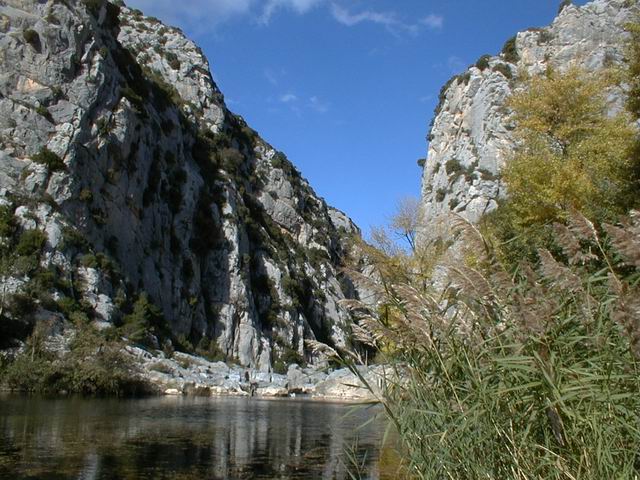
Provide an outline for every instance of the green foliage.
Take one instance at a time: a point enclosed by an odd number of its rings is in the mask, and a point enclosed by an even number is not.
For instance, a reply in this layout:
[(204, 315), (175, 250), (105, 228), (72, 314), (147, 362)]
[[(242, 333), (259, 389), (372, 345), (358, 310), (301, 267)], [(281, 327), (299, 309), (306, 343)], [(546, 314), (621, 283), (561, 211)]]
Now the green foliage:
[(138, 297), (133, 306), (133, 311), (123, 318), (122, 332), (131, 342), (149, 347), (154, 347), (153, 337), (162, 338), (170, 336), (166, 322), (160, 309), (151, 302), (146, 294), (142, 293)]
[(510, 67), (507, 64), (503, 63), (498, 63), (492, 67), (492, 71), (494, 71), (502, 74), (505, 78), (509, 79), (513, 79), (513, 74)]
[(82, 2), (90, 13), (93, 15), (97, 15), (104, 4), (106, 0), (82, 0)]
[(46, 243), (47, 237), (43, 231), (36, 229), (29, 230), (25, 230), (20, 236), (15, 249), (16, 254), (20, 256), (30, 256), (39, 254)]
[(483, 71), (488, 68), (490, 67), (489, 61), (492, 57), (489, 55), (482, 55), (477, 61), (475, 65), (479, 70)]
[(0, 205), (0, 237), (11, 238), (14, 234), (16, 230), (16, 221), (13, 208), (7, 205)]
[(27, 43), (28, 43), (36, 48), (40, 43), (40, 38), (38, 32), (32, 29), (25, 29), (23, 32), (23, 37)]
[(49, 169), (51, 171), (65, 170), (66, 167), (62, 159), (56, 154), (50, 150), (46, 147), (43, 147), (39, 152), (31, 157), (32, 161), (41, 164), (46, 165)]
[(636, 138), (628, 115), (621, 113), (615, 116), (608, 115), (606, 104), (606, 81), (573, 69), (562, 75), (551, 72), (545, 77), (533, 79), (527, 91), (514, 95), (510, 101), (516, 123), (515, 134), (521, 146), (503, 168), (502, 177), (509, 195), (506, 203), (487, 219), (487, 227), (505, 247), (505, 255), (515, 261), (519, 258), (534, 258), (537, 246), (548, 246), (549, 231), (544, 226), (564, 219), (571, 208), (581, 210), (599, 222), (615, 218), (637, 204), (639, 196), (638, 168), (632, 156)]
[(452, 182), (456, 181), (459, 176), (463, 175), (467, 181), (472, 179), (475, 171), (475, 165), (463, 166), (458, 159), (449, 159), (445, 164), (445, 170), (450, 179), (451, 183)]
[[(634, 308), (639, 305), (640, 293), (637, 281), (640, 259), (639, 220), (625, 220), (626, 228), (606, 226), (618, 255), (607, 256), (601, 239), (589, 221), (575, 212), (566, 227), (557, 224), (555, 241), (561, 244), (568, 265), (557, 260), (547, 250), (541, 250), (538, 268), (525, 264), (515, 273), (504, 268), (486, 240), (470, 227), (462, 227), (462, 244), (470, 247), (462, 254), (474, 262), (450, 264), (448, 281), (457, 286), (442, 293), (411, 284), (386, 288), (385, 304), (389, 307), (383, 316), (366, 308), (362, 317), (378, 316), (380, 324), (365, 323), (372, 342), (382, 351), (390, 351), (404, 381), (390, 383), (383, 396), (384, 407), (397, 428), (410, 463), (409, 470), (417, 479), (493, 479), (598, 480), (606, 478), (637, 478), (640, 431), (637, 427), (640, 398), (640, 332)], [(625, 265), (616, 262), (614, 258), (625, 258)], [(593, 266), (608, 265), (603, 271)]]
[(165, 52), (165, 57), (170, 67), (175, 70), (179, 70), (181, 66), (181, 64), (176, 54), (172, 52)]
[(629, 85), (628, 96), (628, 108), (635, 119), (640, 118), (640, 23), (633, 23), (626, 26), (626, 29), (631, 36), (631, 40), (628, 45), (627, 50), (627, 81)]
[(47, 107), (43, 105), (39, 105), (36, 109), (36, 113), (50, 121), (52, 120), (51, 114), (50, 113)]
[(138, 114), (145, 114), (144, 103), (143, 97), (130, 86), (125, 86), (121, 91), (121, 95), (128, 100), (136, 110)]
[(573, 4), (573, 1), (571, 0), (562, 0), (560, 3), (558, 10), (558, 14), (559, 14), (567, 7)]
[(289, 365), (293, 364), (297, 364), (302, 366), (306, 365), (305, 364), (304, 358), (295, 350), (289, 347), (284, 347), (281, 353), (275, 356), (273, 363), (273, 372), (279, 374), (283, 375), (287, 373)]
[(149, 387), (138, 378), (131, 358), (122, 352), (123, 344), (108, 340), (90, 326), (80, 327), (70, 347), (70, 352), (58, 357), (44, 349), (42, 343), (47, 333), (45, 324), (39, 324), (27, 342), (25, 352), (19, 355), (0, 372), (0, 381), (14, 391), (33, 393), (52, 393), (65, 392), (86, 395), (108, 395), (117, 396), (143, 394), (150, 391)]
[(502, 49), (503, 58), (510, 63), (517, 63), (520, 57), (517, 50), (516, 41), (516, 35), (507, 40), (504, 45)]
[(210, 339), (205, 336), (201, 340), (195, 350), (196, 354), (212, 362), (225, 361), (226, 357), (224, 353), (220, 348), (215, 339)]
[(445, 198), (448, 192), (447, 191), (445, 188), (439, 188), (436, 192), (435, 200), (439, 203), (443, 201), (444, 201)]

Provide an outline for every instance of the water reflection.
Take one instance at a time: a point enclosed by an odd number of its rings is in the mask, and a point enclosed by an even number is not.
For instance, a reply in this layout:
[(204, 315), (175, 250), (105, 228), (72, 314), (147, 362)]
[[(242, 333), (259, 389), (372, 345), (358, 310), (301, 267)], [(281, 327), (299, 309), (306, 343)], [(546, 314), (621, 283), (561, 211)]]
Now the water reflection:
[(377, 420), (362, 427), (379, 409), (354, 409), (350, 406), (297, 400), (270, 400), (219, 398), (158, 398), (135, 400), (94, 400), (72, 399), (53, 400), (9, 397), (0, 399), (0, 479), (75, 479), (90, 480), (120, 478), (127, 479), (348, 479), (344, 457), (345, 449), (357, 443), (357, 456), (364, 462), (366, 473), (362, 478), (384, 480), (377, 467), (382, 426)]

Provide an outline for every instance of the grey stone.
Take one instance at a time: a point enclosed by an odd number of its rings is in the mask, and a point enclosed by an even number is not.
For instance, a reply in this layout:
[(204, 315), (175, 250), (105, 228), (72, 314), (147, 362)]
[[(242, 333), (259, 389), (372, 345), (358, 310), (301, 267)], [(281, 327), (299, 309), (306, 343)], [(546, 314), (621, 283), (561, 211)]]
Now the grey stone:
[[(623, 61), (627, 36), (623, 27), (637, 15), (637, 7), (624, 0), (595, 0), (580, 7), (573, 5), (564, 9), (549, 27), (517, 33), (516, 46), (519, 58), (516, 64), (507, 64), (503, 54), (489, 58), (489, 67), (482, 71), (473, 65), (444, 91), (440, 110), (434, 119), (430, 135), (429, 149), (422, 176), (421, 211), (423, 219), (418, 238), (418, 243), (425, 244), (437, 238), (450, 238), (450, 216), (455, 213), (475, 223), (484, 215), (497, 207), (497, 200), (506, 194), (504, 186), (500, 183), (499, 174), (517, 145), (510, 131), (510, 112), (505, 103), (511, 93), (523, 87), (522, 78), (542, 74), (550, 67), (561, 73), (574, 65), (592, 72), (607, 66), (618, 65)], [(610, 109), (614, 111), (621, 109), (624, 96), (618, 91), (610, 94)], [(446, 174), (446, 163), (455, 160), (466, 170), (466, 174)], [(514, 78), (510, 80), (493, 68), (499, 64), (504, 64), (510, 69)]]
[[(201, 50), (178, 30), (122, 7), (117, 28), (108, 25), (105, 8), (94, 19), (81, 2), (28, 2), (13, 0), (0, 3), (0, 188), (1, 196), (29, 199), (15, 210), (22, 228), (42, 228), (48, 237), (43, 267), (58, 266), (66, 278), (78, 279), (80, 299), (91, 307), (94, 324), (102, 329), (123, 315), (117, 305), (131, 303), (143, 292), (159, 307), (175, 336), (210, 337), (224, 355), (255, 371), (270, 374), (274, 362), (295, 351), (309, 362), (321, 361), (305, 348), (304, 340), (321, 337), (335, 346), (347, 348), (351, 316), (339, 301), (359, 294), (337, 278), (349, 247), (348, 237), (360, 232), (346, 215), (328, 206), (294, 168), (226, 106)], [(64, 167), (56, 171), (31, 160), (46, 147), (63, 161)], [(207, 371), (207, 382), (191, 374), (192, 387), (223, 388), (211, 381)], [(38, 31), (40, 45), (28, 44), (21, 33), (28, 28)], [(291, 288), (292, 282), (305, 282), (311, 291), (301, 294)], [(228, 391), (246, 392), (240, 380), (229, 381)], [(91, 267), (81, 266), (83, 256), (96, 259)], [(86, 241), (86, 245), (73, 245), (74, 238)], [(166, 389), (176, 389), (175, 378)]]

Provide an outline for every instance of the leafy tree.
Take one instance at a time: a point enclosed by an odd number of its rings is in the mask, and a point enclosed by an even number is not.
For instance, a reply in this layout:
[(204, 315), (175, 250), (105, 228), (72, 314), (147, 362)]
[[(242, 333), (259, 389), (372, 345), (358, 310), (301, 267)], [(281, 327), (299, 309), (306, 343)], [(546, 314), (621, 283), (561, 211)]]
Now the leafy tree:
[(159, 308), (151, 302), (146, 294), (142, 293), (138, 298), (134, 304), (132, 313), (124, 317), (123, 322), (123, 331), (130, 341), (144, 345), (148, 345), (152, 344), (151, 334), (156, 336), (165, 334), (166, 326), (164, 318)]
[(421, 222), (420, 206), (419, 201), (416, 197), (404, 197), (397, 203), (395, 212), (391, 219), (391, 227), (395, 235), (406, 242), (412, 252), (416, 252), (416, 235)]
[(629, 118), (624, 112), (614, 116), (607, 115), (606, 85), (602, 79), (589, 80), (584, 72), (573, 69), (564, 74), (551, 73), (545, 77), (533, 79), (528, 90), (512, 97), (510, 104), (514, 111), (517, 126), (516, 134), (522, 145), (502, 173), (514, 209), (523, 225), (559, 220), (569, 207), (585, 211), (594, 219), (612, 218), (627, 211), (633, 204), (636, 191), (630, 154), (636, 137)]
[(564, 220), (569, 210), (575, 209), (585, 212), (598, 222), (612, 220), (637, 205), (639, 183), (633, 153), (636, 137), (630, 117), (626, 112), (609, 115), (606, 97), (610, 82), (608, 75), (589, 75), (574, 67), (564, 74), (549, 72), (544, 76), (532, 79), (528, 89), (513, 96), (508, 104), (514, 110), (515, 134), (520, 146), (504, 168), (502, 176), (508, 192), (508, 199), (487, 221), (488, 229), (496, 237), (509, 243), (505, 248), (516, 263), (524, 256), (535, 256), (536, 247), (549, 246), (551, 236), (545, 226), (555, 222)]

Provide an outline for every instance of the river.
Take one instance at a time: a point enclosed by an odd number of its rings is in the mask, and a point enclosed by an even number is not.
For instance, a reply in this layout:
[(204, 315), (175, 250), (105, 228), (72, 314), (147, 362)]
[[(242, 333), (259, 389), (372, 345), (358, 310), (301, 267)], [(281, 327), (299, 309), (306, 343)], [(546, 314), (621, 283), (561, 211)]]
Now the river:
[[(210, 479), (359, 479), (381, 480), (395, 478), (392, 473), (386, 474), (379, 467), (380, 447), (384, 426), (379, 407), (363, 407), (298, 399), (270, 400), (241, 398), (159, 397), (127, 400), (66, 398), (58, 399), (7, 396), (0, 398), (0, 478), (13, 480), (40, 479), (44, 480), (161, 479), (191, 480)], [(355, 468), (349, 457), (356, 458), (360, 468)]]

